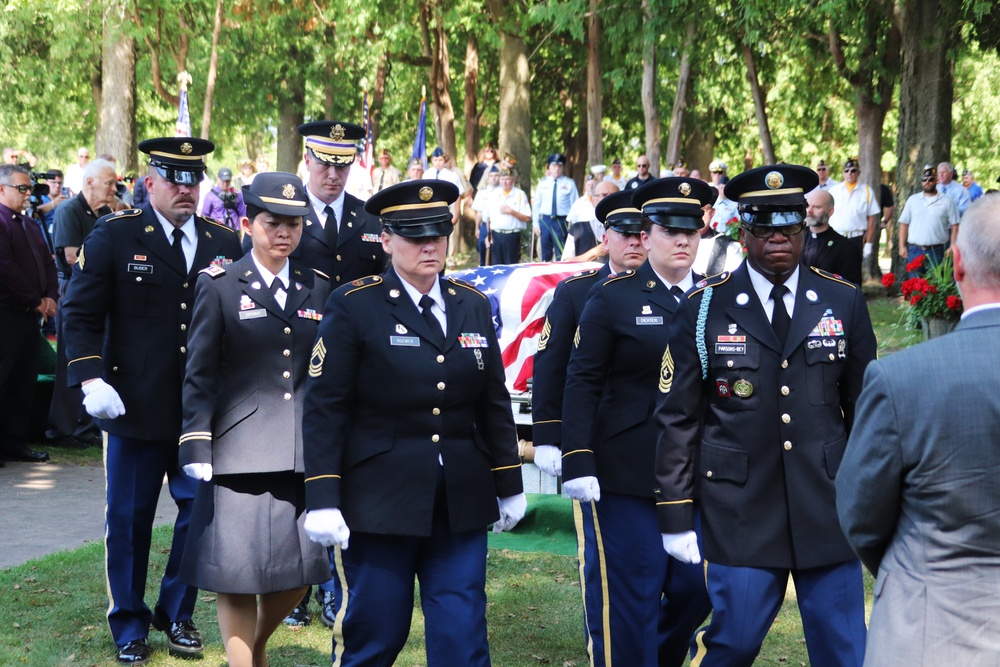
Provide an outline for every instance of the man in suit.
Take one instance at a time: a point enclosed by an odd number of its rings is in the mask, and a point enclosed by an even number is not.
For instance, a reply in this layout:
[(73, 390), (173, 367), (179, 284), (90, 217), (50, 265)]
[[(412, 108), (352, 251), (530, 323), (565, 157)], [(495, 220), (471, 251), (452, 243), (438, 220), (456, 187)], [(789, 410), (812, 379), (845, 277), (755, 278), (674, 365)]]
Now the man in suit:
[(981, 667), (996, 665), (1000, 647), (1000, 490), (994, 474), (1000, 462), (1000, 403), (991, 388), (1000, 380), (1000, 352), (995, 344), (1000, 331), (1000, 195), (990, 194), (972, 204), (963, 218), (953, 250), (954, 272), (965, 307), (961, 322), (953, 333), (873, 362), (866, 371), (853, 429), (836, 482), (837, 506), (845, 536), (868, 569), (877, 576), (864, 665), (884, 667), (923, 667), (946, 664)]
[(641, 224), (641, 212), (631, 204), (632, 192), (619, 192), (608, 196), (599, 203), (596, 210), (597, 219), (606, 227), (602, 242), (607, 250), (608, 263), (602, 268), (585, 271), (565, 279), (558, 284), (546, 313), (545, 322), (534, 359), (533, 402), (533, 439), (535, 443), (535, 465), (554, 478), (561, 475), (562, 464), (561, 457), (563, 399), (567, 368), (579, 319), (591, 289), (609, 277), (630, 270), (634, 271), (646, 261), (647, 253), (640, 240)]
[[(875, 357), (876, 343), (863, 295), (857, 286), (820, 270), (800, 266), (807, 193), (819, 183), (816, 173), (803, 166), (777, 165), (753, 169), (736, 176), (726, 186), (726, 196), (738, 202), (746, 260), (737, 270), (707, 279), (691, 290), (675, 315), (661, 370), (656, 475), (659, 524), (665, 550), (680, 560), (699, 562), (704, 549), (708, 590), (715, 610), (709, 627), (697, 635), (697, 652), (691, 664), (702, 667), (751, 665), (785, 597), (788, 576), (793, 576), (812, 666), (860, 667), (865, 644), (864, 593), (860, 563), (841, 534), (836, 512), (834, 486), (866, 365)], [(694, 531), (696, 510), (700, 510), (703, 544)]]
[[(332, 289), (361, 277), (381, 273), (385, 266), (385, 256), (380, 243), (380, 226), (377, 220), (364, 211), (364, 202), (344, 190), (357, 153), (357, 141), (364, 137), (364, 129), (357, 125), (339, 121), (319, 121), (300, 125), (297, 132), (305, 138), (304, 161), (308, 172), (307, 193), (311, 205), (304, 219), (305, 227), (301, 243), (290, 259), (329, 276)], [(251, 242), (247, 236), (243, 240), (244, 250), (249, 250)]]
[(691, 272), (703, 222), (703, 208), (715, 201), (716, 190), (699, 179), (671, 177), (655, 180), (629, 193), (631, 206), (642, 210), (642, 242), (649, 256), (637, 270), (616, 275), (593, 288), (581, 315), (566, 376), (562, 442), (564, 491), (579, 504), (574, 509), (584, 529), (579, 531), (588, 648), (593, 666), (678, 667), (684, 662), (692, 636), (711, 611), (700, 566), (670, 558), (664, 551), (657, 530), (656, 502), (653, 495), (656, 425), (652, 417), (658, 394), (658, 361), (662, 358), (670, 325), (685, 292), (703, 277)]
[(829, 226), (829, 220), (834, 210), (834, 201), (830, 193), (817, 187), (806, 195), (807, 207), (807, 215), (806, 220), (808, 227), (805, 237), (802, 255), (802, 264), (807, 267), (812, 266), (840, 276), (860, 286), (862, 278), (861, 258), (849, 241)]
[[(149, 156), (150, 173), (144, 178), (150, 199), (143, 209), (129, 209), (100, 219), (79, 250), (62, 309), (68, 359), (68, 383), (83, 386), (85, 408), (108, 435), (105, 454), (107, 483), (106, 573), (109, 595), (108, 619), (122, 664), (142, 664), (151, 656), (147, 639), (150, 623), (166, 633), (171, 653), (189, 656), (202, 654), (201, 637), (191, 619), (198, 590), (180, 583), (178, 576), (196, 483), (179, 470), (177, 442), (181, 431), (181, 391), (197, 272), (210, 265), (225, 266), (242, 255), (236, 231), (196, 216), (198, 184), (205, 176), (203, 157), (215, 148), (211, 142), (195, 138), (173, 137), (142, 141), (138, 148)], [(178, 509), (170, 557), (164, 572), (157, 604), (151, 613), (144, 600), (150, 542), (157, 501), (165, 474)]]

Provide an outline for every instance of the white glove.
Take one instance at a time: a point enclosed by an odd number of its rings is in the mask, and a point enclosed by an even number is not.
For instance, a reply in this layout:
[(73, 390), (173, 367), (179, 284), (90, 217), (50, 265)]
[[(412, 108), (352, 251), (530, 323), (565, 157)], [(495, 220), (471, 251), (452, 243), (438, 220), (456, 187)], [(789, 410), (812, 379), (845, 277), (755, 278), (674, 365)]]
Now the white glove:
[(535, 447), (534, 458), (534, 464), (543, 472), (553, 477), (557, 477), (561, 475), (562, 470), (561, 459), (561, 451), (559, 447), (555, 445), (539, 445)]
[(348, 542), (350, 535), (350, 531), (344, 520), (341, 511), (337, 508), (328, 508), (308, 511), (304, 523), (304, 529), (310, 539), (326, 547), (339, 546), (345, 551), (348, 547)]
[(125, 407), (117, 391), (110, 385), (100, 378), (96, 378), (81, 388), (85, 396), (83, 403), (86, 410), (91, 416), (103, 419), (114, 419), (125, 414)]
[(873, 243), (869, 242), (864, 244), (863, 249), (863, 258), (867, 258), (871, 255), (873, 248)]
[(586, 476), (569, 480), (563, 481), (563, 488), (568, 496), (573, 499), (582, 502), (599, 501), (601, 496), (599, 481), (595, 476)]
[(500, 517), (493, 525), (493, 532), (498, 534), (506, 530), (508, 531), (514, 528), (519, 521), (524, 517), (526, 511), (527, 501), (524, 492), (516, 495), (497, 499)]
[(199, 481), (207, 482), (211, 480), (213, 476), (213, 465), (210, 463), (191, 463), (182, 466), (182, 470), (186, 475)]
[(664, 549), (667, 554), (681, 562), (688, 563), (699, 563), (701, 559), (700, 551), (697, 544), (697, 537), (695, 531), (686, 531), (686, 532), (670, 534), (665, 532), (661, 534)]

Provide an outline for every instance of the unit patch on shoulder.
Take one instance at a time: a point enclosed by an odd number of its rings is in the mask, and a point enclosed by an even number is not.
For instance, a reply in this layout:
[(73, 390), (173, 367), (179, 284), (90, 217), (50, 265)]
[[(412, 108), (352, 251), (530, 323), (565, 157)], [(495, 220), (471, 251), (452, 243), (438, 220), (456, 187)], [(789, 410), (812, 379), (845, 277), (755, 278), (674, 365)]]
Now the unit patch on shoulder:
[(218, 278), (217, 277), (225, 274), (226, 270), (222, 266), (216, 265), (211, 265), (199, 271), (214, 278)]

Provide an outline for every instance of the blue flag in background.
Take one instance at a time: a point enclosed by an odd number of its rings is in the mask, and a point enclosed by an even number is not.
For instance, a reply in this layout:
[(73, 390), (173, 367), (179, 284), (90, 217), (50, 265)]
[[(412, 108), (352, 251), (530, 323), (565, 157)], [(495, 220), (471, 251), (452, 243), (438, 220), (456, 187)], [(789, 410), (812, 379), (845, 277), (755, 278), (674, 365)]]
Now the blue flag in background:
[(420, 159), (425, 170), (427, 166), (426, 141), (426, 99), (422, 97), (418, 123), (414, 145), (410, 160), (410, 164), (415, 159)]
[(191, 124), (188, 101), (188, 94), (186, 89), (181, 89), (180, 94), (178, 118), (175, 127), (175, 136), (181, 136), (188, 137), (192, 136), (191, 131)]

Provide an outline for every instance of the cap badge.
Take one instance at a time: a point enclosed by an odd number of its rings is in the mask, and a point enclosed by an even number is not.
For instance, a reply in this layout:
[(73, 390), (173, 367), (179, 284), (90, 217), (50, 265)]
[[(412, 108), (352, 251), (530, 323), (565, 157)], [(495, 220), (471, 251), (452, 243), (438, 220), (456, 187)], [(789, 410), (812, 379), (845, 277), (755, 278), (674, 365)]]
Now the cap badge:
[(190, 155), (193, 150), (192, 144), (185, 142), (181, 144), (180, 149), (181, 152), (186, 155)]
[(433, 192), (432, 188), (424, 186), (418, 191), (418, 196), (421, 201), (426, 202), (430, 200), (433, 196)]
[(330, 132), (330, 138), (336, 141), (340, 141), (344, 139), (345, 133), (345, 128), (339, 124), (334, 125)]
[(765, 184), (767, 188), (772, 189), (780, 188), (784, 182), (784, 177), (779, 171), (770, 171), (765, 177)]
[(680, 184), (678, 188), (679, 192), (684, 196), (689, 196), (691, 192), (691, 185), (685, 182)]
[(282, 190), (282, 194), (285, 198), (290, 199), (294, 198), (295, 193), (295, 189), (292, 184), (288, 183), (283, 186)]

